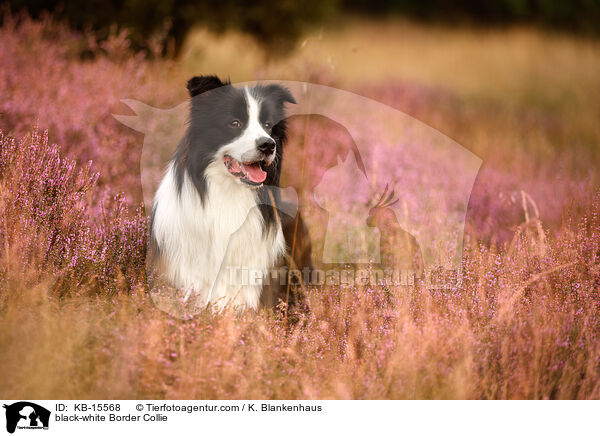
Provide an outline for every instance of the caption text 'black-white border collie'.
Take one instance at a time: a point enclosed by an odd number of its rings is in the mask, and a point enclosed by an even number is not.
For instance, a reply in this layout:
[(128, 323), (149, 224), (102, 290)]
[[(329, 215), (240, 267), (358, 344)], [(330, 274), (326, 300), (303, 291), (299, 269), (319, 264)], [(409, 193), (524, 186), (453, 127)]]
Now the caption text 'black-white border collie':
[(188, 130), (178, 146), (154, 197), (151, 226), (151, 240), (154, 266), (159, 269), (161, 278), (170, 285), (196, 296), (200, 301), (218, 308), (230, 305), (240, 309), (258, 307), (262, 290), (262, 284), (231, 284), (229, 268), (244, 268), (265, 274), (281, 260), (286, 247), (276, 206), (280, 202), (278, 187), (281, 170), (282, 148), (286, 138), (284, 104), (296, 102), (288, 90), (277, 84), (257, 85), (253, 87), (236, 88), (212, 75), (191, 78), (187, 85), (191, 98), (191, 110)]

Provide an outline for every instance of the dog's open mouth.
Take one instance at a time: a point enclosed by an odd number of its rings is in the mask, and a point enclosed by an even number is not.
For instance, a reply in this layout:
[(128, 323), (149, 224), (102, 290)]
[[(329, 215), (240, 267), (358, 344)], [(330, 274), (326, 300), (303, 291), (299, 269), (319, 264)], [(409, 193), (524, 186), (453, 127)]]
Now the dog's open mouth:
[(265, 161), (263, 160), (252, 162), (241, 162), (228, 155), (224, 155), (224, 163), (229, 173), (238, 178), (244, 183), (254, 186), (259, 186), (265, 181), (267, 174), (263, 167), (267, 165)]

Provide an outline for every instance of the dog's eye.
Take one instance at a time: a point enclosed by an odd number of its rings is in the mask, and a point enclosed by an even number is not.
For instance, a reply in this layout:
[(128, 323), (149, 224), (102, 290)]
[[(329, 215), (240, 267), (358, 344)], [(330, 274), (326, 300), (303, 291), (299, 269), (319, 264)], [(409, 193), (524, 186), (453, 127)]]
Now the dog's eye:
[(241, 122), (239, 120), (235, 119), (231, 121), (230, 124), (231, 127), (237, 128), (241, 127)]
[(269, 129), (273, 126), (272, 125), (271, 123), (267, 121), (268, 122), (264, 122), (263, 124), (264, 128)]

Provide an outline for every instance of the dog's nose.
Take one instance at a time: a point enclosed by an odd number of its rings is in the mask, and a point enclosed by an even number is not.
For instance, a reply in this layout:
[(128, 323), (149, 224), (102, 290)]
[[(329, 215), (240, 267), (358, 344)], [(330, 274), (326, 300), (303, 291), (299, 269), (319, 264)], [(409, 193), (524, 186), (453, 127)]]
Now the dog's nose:
[(256, 142), (258, 150), (265, 154), (272, 154), (275, 149), (275, 142), (272, 138), (268, 137), (260, 137)]

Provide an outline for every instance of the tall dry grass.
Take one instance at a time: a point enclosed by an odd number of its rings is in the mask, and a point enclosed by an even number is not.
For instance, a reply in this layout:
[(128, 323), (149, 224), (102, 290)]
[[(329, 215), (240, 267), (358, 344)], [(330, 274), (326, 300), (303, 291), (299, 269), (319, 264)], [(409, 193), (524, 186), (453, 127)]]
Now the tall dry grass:
[[(452, 291), (434, 291), (423, 288), (327, 287), (308, 291), (306, 312), (296, 313), (292, 324), (275, 312), (203, 313), (189, 321), (174, 320), (151, 304), (143, 277), (146, 221), (137, 201), (136, 160), (142, 141), (111, 118), (119, 98), (138, 97), (155, 104), (175, 103), (184, 96), (185, 71), (227, 73), (240, 80), (230, 60), (238, 49), (232, 43), (220, 71), (209, 55), (192, 60), (189, 54), (174, 63), (136, 58), (116, 40), (111, 48), (99, 49), (92, 61), (82, 61), (69, 50), (82, 38), (46, 22), (0, 28), (2, 106), (0, 158), (0, 371), (5, 375), (0, 396), (14, 398), (600, 398), (600, 198), (596, 195), (598, 126), (587, 121), (597, 115), (597, 79), (590, 73), (600, 62), (597, 43), (521, 30), (481, 34), (468, 31), (358, 23), (311, 36), (305, 46), (288, 59), (274, 61), (256, 53), (243, 62), (244, 74), (305, 80), (307, 70), (321, 83), (340, 84), (395, 106), (451, 135), (484, 158), (485, 163), (470, 204), (461, 287)], [(29, 127), (37, 122), (50, 130), (50, 139)], [(544, 58), (555, 59), (553, 71), (544, 66)], [(203, 34), (213, 44), (221, 37)], [(16, 50), (23, 40), (30, 50)], [(352, 41), (364, 43), (353, 51)]]
[(519, 239), (510, 255), (474, 243), (467, 245), (463, 287), (453, 292), (435, 292), (424, 289), (327, 288), (311, 291), (308, 296), (309, 313), (299, 315), (299, 322), (289, 325), (271, 312), (248, 312), (243, 315), (202, 313), (191, 321), (175, 320), (151, 305), (142, 285), (108, 295), (85, 294), (60, 299), (54, 294), (55, 282), (51, 275), (40, 281), (37, 272), (13, 271), (3, 277), (4, 302), (0, 327), (3, 356), (0, 367), (7, 376), (2, 389), (3, 396), (17, 398), (288, 398), (512, 398), (541, 399), (598, 398), (600, 391), (599, 363), (600, 357), (600, 298), (598, 294), (600, 227), (597, 203), (590, 216), (548, 242), (546, 254), (540, 256), (525, 235)]

